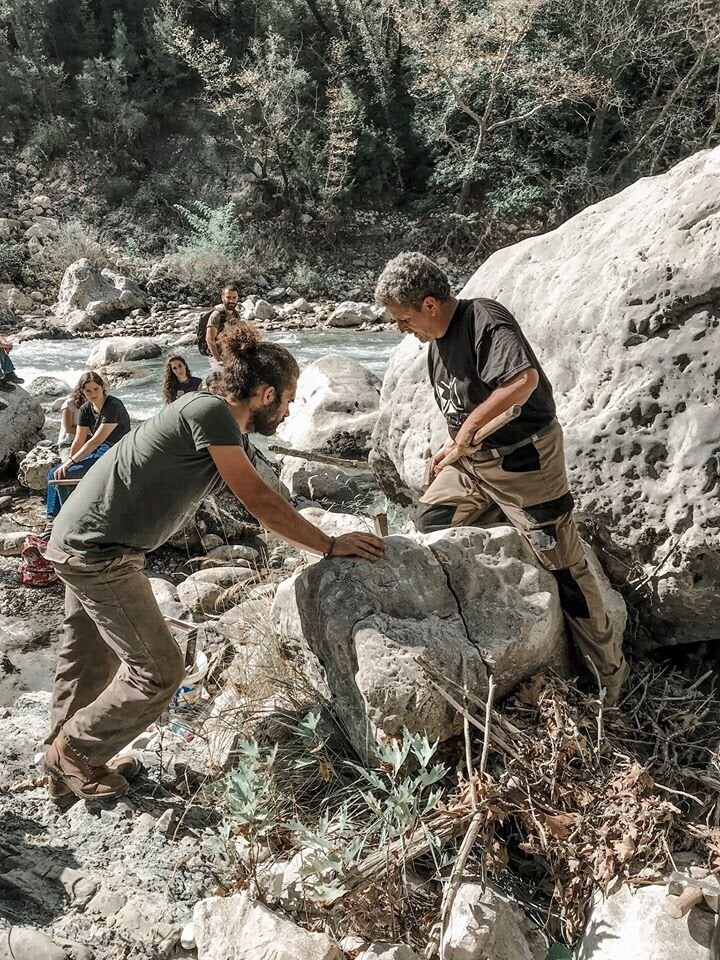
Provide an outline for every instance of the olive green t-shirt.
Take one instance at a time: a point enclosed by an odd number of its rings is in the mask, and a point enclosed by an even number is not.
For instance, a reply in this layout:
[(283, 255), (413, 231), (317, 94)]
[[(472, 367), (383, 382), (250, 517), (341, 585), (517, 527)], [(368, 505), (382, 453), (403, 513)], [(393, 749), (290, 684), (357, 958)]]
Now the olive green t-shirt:
[(53, 525), (50, 543), (68, 554), (89, 559), (113, 558), (129, 552), (145, 553), (160, 546), (187, 521), (203, 498), (220, 490), (223, 483), (208, 449), (212, 446), (240, 445), (249, 453), (249, 446), (225, 400), (212, 394), (192, 393), (176, 400), (122, 439), (92, 467), (62, 507)]

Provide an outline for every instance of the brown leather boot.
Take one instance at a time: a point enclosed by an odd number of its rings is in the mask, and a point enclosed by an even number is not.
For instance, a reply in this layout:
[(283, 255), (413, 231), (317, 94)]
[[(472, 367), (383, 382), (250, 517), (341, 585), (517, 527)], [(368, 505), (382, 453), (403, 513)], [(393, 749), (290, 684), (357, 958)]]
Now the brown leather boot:
[[(136, 778), (144, 769), (141, 761), (133, 755), (121, 755), (109, 761), (106, 765), (109, 772), (119, 774), (129, 782)], [(51, 800), (59, 800), (71, 795), (73, 793), (63, 780), (50, 772), (48, 779), (48, 791)]]
[(109, 799), (123, 795), (127, 792), (129, 785), (126, 779), (117, 773), (110, 771), (107, 766), (92, 766), (82, 759), (70, 748), (62, 734), (58, 734), (45, 755), (45, 765), (52, 780), (60, 780), (75, 796), (86, 799)]

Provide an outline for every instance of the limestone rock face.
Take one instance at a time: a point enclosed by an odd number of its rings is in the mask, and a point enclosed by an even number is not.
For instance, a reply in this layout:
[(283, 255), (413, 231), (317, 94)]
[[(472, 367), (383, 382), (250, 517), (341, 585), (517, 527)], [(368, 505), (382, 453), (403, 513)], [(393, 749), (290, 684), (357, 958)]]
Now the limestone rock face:
[(154, 341), (146, 338), (132, 337), (111, 337), (100, 341), (92, 350), (87, 361), (87, 366), (91, 368), (101, 368), (113, 363), (135, 361), (155, 358), (161, 355), (162, 351), (160, 346)]
[(333, 504), (344, 504), (370, 498), (378, 492), (377, 482), (371, 472), (353, 469), (347, 469), (293, 457), (283, 457), (280, 479), (288, 488), (294, 498), (301, 497), (317, 502), (325, 502)]
[(78, 316), (72, 312), (79, 310), (87, 317), (95, 321), (110, 320), (136, 309), (146, 307), (146, 295), (133, 281), (109, 269), (99, 270), (85, 257), (69, 265), (62, 279), (58, 296), (57, 313), (60, 318), (72, 316), (76, 321)]
[(275, 913), (259, 902), (250, 900), (246, 892), (226, 897), (211, 897), (196, 904), (193, 916), (193, 928), (198, 960), (300, 960), (341, 960), (340, 950), (325, 934), (306, 931), (279, 913)]
[(392, 354), (382, 385), (378, 418), (371, 439), (370, 463), (382, 487), (389, 496), (403, 504), (410, 504), (424, 489), (427, 466), (434, 452), (449, 438), (446, 423), (435, 401), (427, 370), (427, 347), (411, 336), (406, 336)]
[(37, 445), (20, 461), (18, 475), (18, 479), (21, 484), (31, 490), (42, 492), (47, 491), (47, 475), (50, 468), (60, 463), (60, 457), (51, 449), (46, 446)]
[(607, 897), (596, 896), (583, 938), (576, 952), (577, 960), (655, 960), (662, 957), (671, 957), (675, 960), (705, 960), (712, 935), (712, 914), (694, 908), (687, 917), (677, 920), (669, 916), (665, 910), (668, 899), (667, 887), (655, 885), (632, 889), (623, 884), (611, 891)]
[(45, 415), (40, 402), (18, 386), (14, 391), (2, 394), (2, 400), (8, 407), (0, 412), (0, 472), (7, 470), (16, 452), (32, 447), (36, 438), (44, 423)]
[(554, 578), (527, 560), (520, 536), (509, 527), (489, 531), (462, 528), (422, 538), (390, 536), (384, 560), (373, 563), (352, 559), (330, 559), (312, 565), (279, 588), (273, 607), (273, 617), (279, 633), (306, 646), (321, 664), (336, 708), (359, 754), (372, 755), (372, 744), (402, 734), (403, 727), (443, 740), (457, 732), (458, 716), (431, 684), (420, 661), (424, 660), (444, 675), (460, 681), (464, 658), (470, 687), (481, 692), (487, 688), (487, 673), (480, 654), (487, 653), (497, 662), (494, 671), (499, 695), (506, 694), (519, 682), (547, 663), (562, 668), (566, 653), (565, 633)]
[(534, 930), (521, 909), (498, 890), (490, 886), (483, 888), (480, 884), (462, 883), (458, 890), (442, 940), (442, 956), (447, 960), (544, 960), (547, 952), (540, 936), (534, 936)]
[[(716, 587), (720, 569), (720, 419), (718, 412), (720, 337), (720, 224), (720, 150), (698, 153), (661, 176), (641, 180), (619, 194), (583, 211), (557, 229), (497, 252), (482, 265), (461, 293), (465, 297), (482, 296), (499, 300), (518, 318), (554, 387), (559, 417), (564, 426), (569, 475), (580, 513), (588, 519), (595, 547), (607, 547), (606, 563), (616, 578), (649, 579), (650, 596), (643, 612), (655, 641), (720, 640), (720, 615)], [(378, 475), (409, 499), (422, 488), (422, 466), (446, 433), (432, 400), (421, 358), (426, 349), (405, 340), (398, 349), (385, 380), (378, 423), (373, 439)]]
[(290, 415), (277, 431), (277, 435), (282, 443), (292, 448), (317, 452), (324, 449), (336, 453), (346, 453), (351, 458), (366, 451), (378, 412), (381, 380), (352, 358), (336, 354), (331, 354), (314, 361), (303, 369), (299, 378), (296, 399), (292, 406)]

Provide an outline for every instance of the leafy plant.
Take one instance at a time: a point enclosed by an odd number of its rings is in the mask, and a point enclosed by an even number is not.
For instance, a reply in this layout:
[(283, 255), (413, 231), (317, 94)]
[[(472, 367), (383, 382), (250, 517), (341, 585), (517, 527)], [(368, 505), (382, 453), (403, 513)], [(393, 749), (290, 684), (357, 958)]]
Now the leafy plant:
[(221, 207), (213, 208), (198, 200), (190, 201), (190, 206), (174, 204), (174, 208), (190, 227), (190, 234), (178, 248), (179, 253), (203, 251), (219, 251), (226, 255), (231, 255), (236, 252), (243, 237), (237, 226), (237, 216), (234, 203), (230, 201)]

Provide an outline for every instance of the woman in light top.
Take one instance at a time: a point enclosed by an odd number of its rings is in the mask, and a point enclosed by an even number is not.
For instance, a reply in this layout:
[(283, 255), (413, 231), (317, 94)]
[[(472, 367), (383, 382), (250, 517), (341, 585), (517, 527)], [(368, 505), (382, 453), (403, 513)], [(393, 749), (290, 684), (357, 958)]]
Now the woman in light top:
[[(108, 394), (102, 376), (90, 370), (80, 377), (74, 396), (85, 400), (79, 408), (73, 440), (66, 457), (60, 465), (51, 469), (48, 474), (48, 480), (80, 480), (97, 460), (130, 431), (130, 420), (126, 408), (119, 399)], [(49, 482), (47, 492), (47, 517), (49, 526), (57, 515), (71, 488)], [(64, 488), (65, 495), (60, 494)]]
[(57, 442), (58, 452), (62, 462), (67, 461), (75, 436), (76, 428), (79, 422), (79, 411), (85, 399), (77, 388), (63, 401), (60, 411), (61, 422)]
[(165, 403), (172, 403), (180, 396), (197, 391), (202, 385), (201, 378), (192, 376), (186, 360), (181, 355), (173, 355), (168, 358), (165, 367), (163, 385), (163, 399)]

